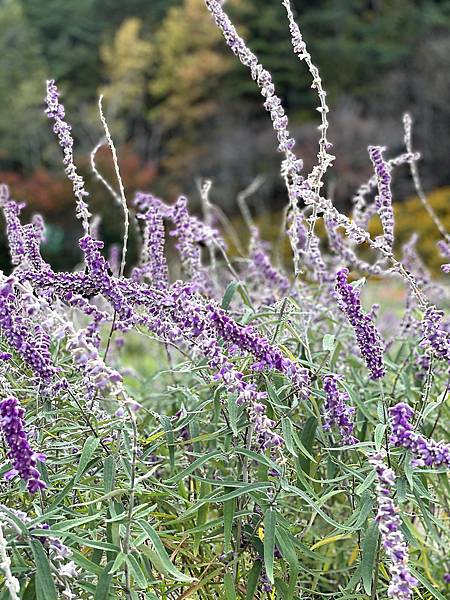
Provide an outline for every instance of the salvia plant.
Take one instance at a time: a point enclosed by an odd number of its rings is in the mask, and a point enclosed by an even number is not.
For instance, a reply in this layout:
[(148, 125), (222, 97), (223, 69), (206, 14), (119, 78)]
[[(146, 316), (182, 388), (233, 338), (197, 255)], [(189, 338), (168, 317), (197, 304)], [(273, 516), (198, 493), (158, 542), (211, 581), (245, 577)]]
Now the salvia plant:
[[(367, 160), (373, 162), (373, 176), (353, 194), (351, 216), (339, 212), (325, 191), (324, 179), (333, 162), (328, 134), (326, 93), (287, 0), (283, 0), (294, 53), (308, 67), (318, 97), (320, 120), (317, 165), (307, 174), (296, 152), (287, 117), (271, 76), (239, 35), (218, 0), (204, 1), (231, 52), (247, 67), (261, 93), (275, 131), (288, 200), (282, 231), (292, 245), (292, 268), (275, 261), (273, 249), (262, 239), (245, 199), (260, 185), (252, 185), (237, 199), (250, 233), (248, 251), (229, 253), (230, 223), (210, 199), (211, 181), (200, 185), (202, 218), (193, 214), (185, 196), (171, 204), (144, 191), (127, 200), (111, 133), (99, 102), (105, 137), (92, 152), (92, 169), (124, 212), (124, 244), (105, 255), (97, 216), (91, 215), (87, 187), (74, 162), (74, 140), (55, 81), (47, 82), (46, 112), (62, 151), (66, 174), (73, 184), (75, 211), (84, 231), (79, 242), (81, 264), (74, 272), (55, 272), (40, 254), (46, 227), (38, 214), (27, 225), (20, 216), (24, 205), (12, 198), (6, 185), (0, 186), (1, 203), (13, 272), (0, 275), (0, 427), (2, 435), (0, 501), (0, 586), (2, 599), (226, 599), (444, 600), (450, 597), (450, 484), (449, 390), (450, 322), (443, 313), (449, 297), (444, 280), (434, 281), (416, 252), (414, 236), (401, 250), (396, 249), (392, 183), (396, 170), (408, 165), (420, 198), (442, 235), (443, 278), (449, 270), (450, 238), (427, 201), (419, 180), (418, 155), (412, 148), (412, 119), (405, 116), (405, 152), (391, 157), (388, 148), (369, 147)], [(370, 304), (371, 276), (392, 289), (405, 289), (405, 307), (394, 310)], [(98, 172), (94, 154), (103, 143), (111, 148), (119, 191)], [(131, 226), (142, 236), (138, 264), (127, 264), (127, 239)], [(370, 219), (379, 218), (383, 233), (374, 239), (367, 230)], [(319, 238), (317, 223), (321, 219), (329, 241)], [(167, 261), (168, 249), (178, 260)]]

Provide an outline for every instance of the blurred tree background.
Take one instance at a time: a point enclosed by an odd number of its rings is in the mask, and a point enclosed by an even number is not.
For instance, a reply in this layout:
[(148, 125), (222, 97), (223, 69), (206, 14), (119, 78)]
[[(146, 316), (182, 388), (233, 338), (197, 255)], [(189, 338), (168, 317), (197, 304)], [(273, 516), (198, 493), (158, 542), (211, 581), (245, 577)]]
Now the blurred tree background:
[[(0, 179), (9, 183), (16, 199), (27, 201), (28, 212), (41, 211), (49, 224), (46, 254), (58, 269), (73, 266), (79, 258), (71, 249), (79, 231), (74, 216), (72, 195), (61, 165), (61, 154), (44, 113), (45, 78), (57, 79), (76, 142), (76, 159), (91, 191), (93, 209), (102, 215), (102, 233), (108, 244), (121, 238), (121, 212), (90, 174), (89, 153), (102, 136), (97, 110), (97, 95), (104, 93), (107, 116), (117, 146), (128, 199), (138, 189), (150, 190), (169, 201), (181, 192), (189, 194), (194, 205), (198, 202), (197, 179), (210, 176), (214, 182), (212, 197), (232, 218), (236, 210), (235, 195), (261, 173), (265, 179), (256, 199), (259, 212), (278, 210), (287, 200), (278, 174), (279, 162), (273, 133), (258, 92), (245, 69), (231, 56), (201, 0), (0, 0)], [(322, 76), (332, 110), (330, 136), (338, 159), (327, 184), (340, 208), (347, 206), (353, 190), (372, 173), (366, 150), (368, 143), (386, 144), (391, 155), (402, 151), (402, 113), (409, 109), (415, 120), (415, 147), (422, 152), (421, 170), (426, 190), (439, 190), (450, 183), (450, 101), (450, 0), (292, 0), (303, 34)], [(306, 169), (313, 164), (317, 150), (317, 101), (310, 87), (309, 73), (291, 52), (288, 29), (281, 0), (229, 0), (226, 6), (246, 40), (272, 74), (285, 103)], [(397, 201), (414, 194), (405, 169), (396, 175), (395, 190)], [(100, 170), (115, 182), (108, 152), (102, 152), (98, 159)], [(1, 241), (2, 266), (6, 265), (4, 245)]]

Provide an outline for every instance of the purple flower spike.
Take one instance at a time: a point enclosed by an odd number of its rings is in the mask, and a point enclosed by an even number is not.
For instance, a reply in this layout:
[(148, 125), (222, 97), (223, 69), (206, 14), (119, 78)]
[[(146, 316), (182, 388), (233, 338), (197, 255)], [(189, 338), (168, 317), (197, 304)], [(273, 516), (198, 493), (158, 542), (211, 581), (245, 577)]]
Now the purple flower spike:
[(65, 111), (64, 107), (59, 101), (59, 93), (54, 80), (48, 80), (46, 102), (47, 106), (46, 113), (49, 119), (54, 120), (53, 131), (57, 136), (64, 155), (63, 162), (65, 166), (65, 172), (67, 176), (72, 183), (74, 192), (76, 199), (76, 217), (82, 219), (84, 229), (87, 234), (89, 227), (89, 219), (91, 215), (88, 210), (88, 206), (84, 199), (89, 194), (85, 189), (85, 183), (83, 177), (77, 173), (77, 169), (74, 162), (73, 150), (74, 142), (71, 133), (71, 126), (64, 120), (65, 116)]
[(385, 374), (385, 369), (383, 359), (383, 344), (380, 335), (375, 326), (371, 315), (364, 313), (361, 306), (359, 290), (347, 283), (347, 278), (349, 273), (348, 269), (342, 269), (337, 273), (335, 289), (339, 307), (347, 317), (355, 332), (358, 346), (367, 366), (371, 373), (371, 378), (375, 380), (382, 378)]
[(392, 499), (395, 483), (395, 473), (385, 465), (384, 460), (385, 456), (384, 452), (369, 454), (369, 460), (376, 472), (377, 482), (377, 495), (378, 509), (376, 520), (381, 536), (382, 544), (390, 561), (390, 569), (391, 579), (387, 595), (394, 600), (411, 600), (413, 593), (413, 588), (419, 583), (410, 573), (408, 567), (409, 558), (407, 545), (401, 530), (401, 519), (399, 515), (399, 510), (395, 505)]
[(9, 447), (8, 456), (13, 465), (13, 469), (4, 475), (8, 481), (18, 474), (26, 483), (28, 491), (33, 494), (40, 489), (44, 489), (47, 485), (40, 478), (40, 474), (36, 467), (37, 461), (44, 462), (45, 456), (41, 454), (36, 454), (32, 449), (27, 439), (27, 435), (24, 428), (24, 421), (23, 416), (25, 411), (16, 397), (9, 397), (0, 402), (0, 425), (2, 432)]
[(346, 405), (349, 398), (347, 392), (340, 392), (338, 388), (339, 377), (333, 374), (323, 377), (323, 387), (326, 393), (326, 398), (323, 413), (324, 422), (323, 427), (324, 430), (329, 430), (334, 426), (338, 427), (341, 435), (342, 441), (344, 445), (355, 445), (358, 441), (353, 434), (354, 425), (352, 418), (356, 408)]
[(382, 155), (384, 148), (377, 146), (369, 146), (369, 154), (375, 169), (377, 180), (379, 194), (376, 198), (376, 204), (379, 216), (383, 227), (384, 235), (379, 241), (384, 242), (391, 250), (394, 240), (394, 216), (392, 204), (391, 181), (390, 165), (384, 160)]
[(145, 214), (139, 216), (144, 222), (143, 246), (141, 256), (141, 264), (139, 268), (134, 269), (132, 277), (134, 281), (141, 281), (143, 277), (149, 277), (152, 286), (158, 289), (164, 289), (168, 287), (168, 268), (164, 253), (165, 239), (165, 231), (162, 217), (155, 206), (149, 206)]
[(414, 431), (411, 421), (415, 411), (406, 403), (399, 403), (390, 409), (392, 433), (390, 437), (390, 442), (398, 447), (403, 447), (411, 451), (414, 458), (413, 461), (415, 466), (442, 467), (450, 468), (450, 445), (443, 442), (439, 442), (429, 439)]

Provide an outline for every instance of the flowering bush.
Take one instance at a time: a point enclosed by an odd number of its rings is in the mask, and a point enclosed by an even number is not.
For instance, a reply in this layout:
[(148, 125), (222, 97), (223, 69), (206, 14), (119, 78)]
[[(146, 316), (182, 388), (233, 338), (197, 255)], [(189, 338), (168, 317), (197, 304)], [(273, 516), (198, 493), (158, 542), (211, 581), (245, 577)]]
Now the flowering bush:
[[(289, 202), (283, 229), (291, 244), (294, 269), (290, 274), (278, 266), (255, 225), (242, 193), (239, 201), (251, 234), (248, 254), (230, 259), (219, 223), (230, 224), (209, 199), (210, 181), (201, 188), (203, 219), (192, 215), (186, 197), (171, 204), (141, 191), (128, 206), (113, 141), (99, 102), (106, 140), (112, 152), (119, 192), (91, 165), (124, 214), (124, 243), (105, 257), (87, 187), (74, 162), (71, 130), (54, 80), (47, 83), (47, 116), (52, 120), (76, 199), (75, 212), (84, 229), (79, 245), (85, 264), (75, 272), (57, 272), (40, 255), (46, 228), (39, 215), (23, 224), (21, 208), (3, 184), (0, 195), (13, 272), (0, 277), (0, 366), (1, 372), (0, 427), (4, 442), (0, 496), (0, 548), (3, 597), (53, 600), (57, 598), (242, 599), (262, 598), (301, 599), (449, 598), (448, 515), (450, 326), (442, 310), (447, 298), (445, 284), (432, 279), (410, 241), (400, 258), (395, 255), (391, 178), (393, 169), (408, 163), (422, 201), (444, 235), (439, 246), (445, 260), (450, 239), (421, 190), (416, 154), (411, 147), (411, 120), (405, 116), (405, 154), (389, 159), (386, 148), (369, 148), (375, 175), (355, 193), (352, 217), (340, 213), (323, 193), (323, 179), (333, 160), (328, 134), (326, 94), (298, 28), (288, 0), (284, 0), (295, 54), (308, 65), (319, 97), (321, 121), (317, 167), (305, 176), (288, 128), (288, 120), (270, 76), (237, 33), (218, 1), (204, 0), (229, 46), (256, 79), (276, 132)], [(356, 273), (395, 281), (406, 288), (406, 304), (402, 317), (365, 305), (364, 279), (355, 280)], [(139, 264), (127, 265), (127, 242), (131, 226), (142, 234)], [(181, 273), (165, 259), (168, 235), (174, 238)], [(318, 219), (323, 220), (332, 252), (325, 255), (315, 230)], [(383, 230), (372, 238), (366, 225), (377, 214)], [(371, 249), (372, 260), (358, 250), (363, 244)]]

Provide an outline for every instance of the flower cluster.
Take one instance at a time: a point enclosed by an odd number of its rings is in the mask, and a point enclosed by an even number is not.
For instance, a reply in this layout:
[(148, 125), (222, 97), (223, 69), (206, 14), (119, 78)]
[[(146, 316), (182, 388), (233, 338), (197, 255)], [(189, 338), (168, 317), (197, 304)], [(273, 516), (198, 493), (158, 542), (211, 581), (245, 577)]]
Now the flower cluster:
[(421, 326), (423, 337), (421, 347), (425, 348), (439, 359), (445, 361), (450, 365), (450, 333), (444, 327), (443, 318), (444, 314), (443, 311), (439, 310), (434, 306), (429, 306), (426, 310), (422, 320)]
[(414, 431), (414, 427), (411, 422), (414, 412), (408, 404), (401, 402), (390, 409), (391, 426), (392, 432), (390, 438), (390, 442), (396, 446), (406, 448), (412, 453), (414, 466), (443, 467), (450, 469), (450, 445), (443, 442), (437, 442), (422, 435)]
[(273, 345), (264, 337), (260, 336), (256, 330), (251, 326), (242, 327), (226, 314), (228, 313), (224, 311), (211, 303), (207, 305), (208, 317), (211, 321), (212, 325), (219, 334), (225, 341), (230, 342), (236, 347), (243, 351), (247, 351), (257, 359), (257, 362), (252, 365), (252, 369), (256, 371), (260, 371), (264, 369), (274, 369), (286, 375), (294, 383), (302, 398), (307, 398), (310, 390), (310, 380), (309, 371), (305, 368), (299, 366), (299, 364), (289, 359), (282, 353), (280, 349)]
[(144, 221), (144, 228), (143, 241), (140, 266), (133, 270), (132, 279), (139, 282), (143, 277), (148, 277), (152, 286), (158, 289), (165, 289), (168, 285), (168, 268), (164, 253), (165, 237), (165, 232), (162, 217), (155, 206), (149, 206), (146, 212), (142, 215), (138, 214), (139, 218)]
[(12, 461), (13, 468), (4, 475), (8, 480), (18, 475), (26, 482), (28, 491), (33, 494), (39, 490), (46, 487), (45, 482), (41, 480), (39, 471), (36, 467), (38, 461), (44, 461), (46, 457), (42, 454), (38, 454), (33, 451), (28, 441), (26, 432), (24, 428), (24, 417), (25, 410), (20, 404), (17, 398), (11, 396), (5, 399), (0, 402), (0, 427), (6, 442), (9, 447), (8, 457)]
[[(437, 245), (443, 257), (447, 259), (450, 259), (450, 244), (448, 241), (440, 240)], [(441, 264), (441, 268), (444, 273), (449, 274), (450, 272), (450, 263), (446, 263), (442, 265)]]
[(291, 286), (289, 279), (282, 273), (272, 265), (269, 257), (266, 251), (265, 246), (260, 237), (258, 229), (252, 226), (247, 277), (247, 281), (251, 282), (255, 287), (255, 295), (262, 296), (259, 300), (260, 304), (264, 304), (268, 305), (272, 304), (278, 299), (284, 296), (288, 293)]
[(413, 593), (413, 588), (419, 583), (410, 573), (408, 567), (408, 548), (401, 529), (401, 520), (398, 509), (395, 505), (392, 497), (394, 493), (395, 477), (393, 470), (387, 467), (384, 462), (385, 454), (380, 452), (369, 454), (369, 460), (375, 469), (377, 481), (377, 495), (378, 509), (376, 520), (381, 536), (383, 546), (390, 561), (390, 569), (391, 579), (388, 590), (388, 596), (395, 600), (411, 600)]
[(337, 273), (336, 278), (335, 290), (339, 306), (347, 317), (355, 332), (357, 342), (361, 353), (371, 374), (372, 379), (381, 379), (385, 374), (385, 369), (383, 359), (383, 343), (370, 315), (363, 312), (361, 305), (359, 290), (347, 282), (348, 269), (342, 269)]
[(12, 348), (17, 351), (24, 361), (33, 371), (39, 377), (46, 383), (50, 382), (56, 370), (53, 364), (50, 349), (51, 340), (39, 322), (35, 323), (30, 312), (35, 310), (34, 303), (26, 308), (26, 296), (23, 296), (21, 305), (15, 293), (16, 277), (12, 276), (0, 282), (0, 331)]
[(334, 425), (339, 429), (342, 441), (344, 445), (353, 445), (359, 441), (353, 436), (354, 424), (352, 419), (356, 408), (347, 405), (350, 396), (345, 392), (341, 392), (338, 387), (339, 377), (333, 374), (328, 374), (323, 379), (323, 388), (326, 393), (326, 397), (323, 409), (323, 429), (329, 431)]

